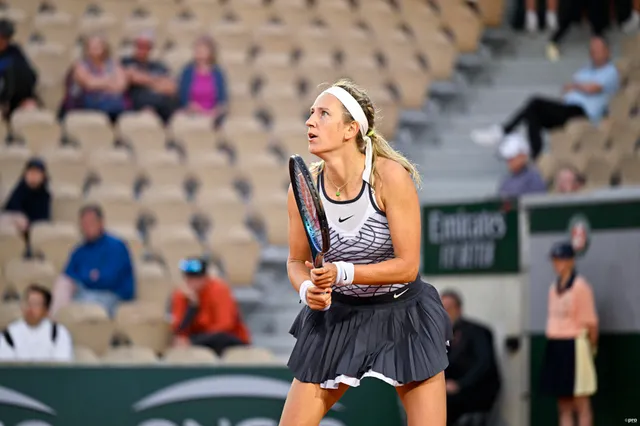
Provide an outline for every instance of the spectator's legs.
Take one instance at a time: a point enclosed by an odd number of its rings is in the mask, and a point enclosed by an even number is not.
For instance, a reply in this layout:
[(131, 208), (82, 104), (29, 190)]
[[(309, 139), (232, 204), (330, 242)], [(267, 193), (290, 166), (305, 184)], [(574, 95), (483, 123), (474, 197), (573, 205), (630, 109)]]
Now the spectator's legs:
[(587, 0), (587, 14), (592, 30), (593, 35), (598, 36), (603, 36), (609, 24), (610, 14), (609, 2), (600, 0)]
[(559, 423), (559, 426), (574, 426), (574, 406), (572, 398), (560, 398), (558, 401)]
[(75, 291), (75, 283), (70, 278), (63, 274), (61, 274), (56, 280), (53, 287), (52, 296), (52, 304), (50, 312), (53, 317), (59, 309), (69, 304), (73, 298)]
[(97, 304), (103, 306), (111, 318), (115, 315), (115, 311), (119, 302), (119, 299), (117, 295), (108, 291), (94, 290), (89, 290), (79, 286), (78, 287), (74, 295), (74, 300), (80, 302)]
[(559, 44), (567, 33), (575, 17), (578, 10), (580, 11), (581, 1), (577, 0), (558, 0), (558, 5), (559, 25), (557, 30), (553, 34), (550, 41), (554, 44)]
[(556, 31), (559, 25), (558, 20), (558, 0), (547, 0), (546, 21), (546, 27), (552, 31)]
[(526, 0), (526, 8), (525, 23), (527, 31), (532, 32), (537, 32), (539, 27), (538, 18), (537, 4), (537, 0)]
[(592, 411), (589, 397), (575, 397), (574, 400), (574, 405), (578, 415), (578, 426), (592, 426), (593, 422), (592, 417)]
[(204, 346), (213, 350), (218, 356), (222, 355), (224, 351), (230, 347), (244, 345), (244, 342), (232, 335), (225, 333), (210, 333), (204, 334), (196, 334), (189, 337), (193, 345), (198, 346)]

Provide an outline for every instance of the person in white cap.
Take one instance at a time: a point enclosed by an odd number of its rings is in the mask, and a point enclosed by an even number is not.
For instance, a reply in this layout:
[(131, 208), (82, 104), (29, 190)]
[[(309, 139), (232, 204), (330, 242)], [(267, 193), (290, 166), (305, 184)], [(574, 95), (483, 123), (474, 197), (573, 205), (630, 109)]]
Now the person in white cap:
[(546, 192), (546, 185), (541, 175), (534, 165), (530, 163), (530, 150), (529, 145), (522, 135), (518, 134), (512, 134), (507, 136), (499, 147), (499, 153), (502, 158), (506, 160), (510, 174), (501, 183), (499, 189), (499, 195), (503, 197), (517, 197), (526, 194), (533, 193)]

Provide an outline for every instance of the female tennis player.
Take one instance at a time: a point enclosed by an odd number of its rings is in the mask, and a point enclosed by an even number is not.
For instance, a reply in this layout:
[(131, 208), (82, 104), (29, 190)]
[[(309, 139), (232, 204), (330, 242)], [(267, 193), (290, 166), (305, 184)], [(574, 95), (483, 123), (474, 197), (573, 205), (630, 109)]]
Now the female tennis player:
[(373, 377), (395, 386), (407, 413), (409, 425), (445, 426), (446, 420), (446, 394), (443, 370), (447, 367), (447, 341), (452, 337), (451, 324), (434, 287), (421, 281), (418, 275), (420, 259), (420, 212), (416, 186), (419, 176), (415, 167), (376, 132), (374, 106), (364, 91), (347, 80), (341, 80), (318, 96), (313, 105), (307, 122), (309, 151), (323, 160), (311, 167), (329, 223), (331, 243), (323, 266), (314, 270), (303, 224), (291, 188), (288, 197), (289, 241), (288, 275), (305, 305), (292, 326), (291, 333), (297, 340), (288, 364), (295, 377), (284, 407), (279, 426), (316, 426), (349, 387), (357, 387), (363, 377)]

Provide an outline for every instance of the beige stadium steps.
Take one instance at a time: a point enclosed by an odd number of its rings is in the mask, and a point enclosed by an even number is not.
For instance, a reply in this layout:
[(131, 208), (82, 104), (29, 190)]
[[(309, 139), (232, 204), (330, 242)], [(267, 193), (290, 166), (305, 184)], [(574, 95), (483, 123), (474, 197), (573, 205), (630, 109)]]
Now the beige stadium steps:
[(33, 29), (47, 42), (58, 43), (62, 45), (71, 45), (75, 43), (78, 35), (77, 22), (72, 14), (62, 11), (53, 11), (55, 12), (40, 13), (35, 16), (33, 24)]
[(19, 257), (7, 262), (4, 267), (4, 275), (9, 287), (19, 295), (22, 296), (27, 287), (32, 284), (37, 284), (45, 287), (51, 289), (59, 273), (55, 268), (53, 264), (49, 262), (36, 259), (26, 259)]
[(608, 141), (608, 135), (606, 131), (600, 128), (595, 128), (590, 131), (582, 136), (578, 143), (579, 150), (584, 153), (598, 154), (603, 152)]
[(183, 189), (178, 186), (152, 186), (143, 192), (140, 202), (142, 213), (147, 216), (153, 218), (155, 228), (159, 227), (177, 225), (189, 226), (194, 210), (194, 206), (190, 203), (186, 201)]
[(112, 149), (114, 146), (114, 132), (107, 115), (101, 112), (93, 111), (69, 111), (65, 116), (63, 125), (66, 136), (76, 142), (84, 152), (88, 152), (106, 149)]
[(83, 197), (81, 185), (58, 185), (56, 184), (51, 186), (52, 198), (52, 220), (55, 222), (75, 222), (78, 218), (78, 214), (81, 208), (85, 203)]
[(166, 148), (166, 135), (161, 120), (156, 114), (148, 112), (131, 112), (123, 114), (119, 119), (116, 126), (118, 135), (127, 143), (131, 146), (137, 157), (143, 157), (148, 152), (157, 151), (164, 151)]
[(5, 302), (0, 304), (0, 329), (4, 329), (12, 322), (21, 318), (22, 315), (19, 303), (15, 302)]
[(186, 175), (186, 169), (185, 165), (181, 160), (179, 154), (174, 150), (164, 150), (162, 151), (148, 152), (137, 158), (140, 169), (146, 180), (153, 186), (163, 186), (180, 185), (184, 182)]
[(140, 211), (140, 205), (133, 197), (133, 189), (127, 186), (103, 184), (98, 186), (92, 187), (86, 198), (86, 202), (97, 204), (102, 208), (106, 223), (124, 223), (135, 224)]
[(620, 161), (619, 170), (620, 168), (620, 177), (622, 185), (640, 185), (640, 157), (637, 153), (631, 157), (631, 155), (623, 157)]
[(103, 365), (141, 365), (156, 364), (158, 360), (157, 356), (152, 349), (144, 347), (126, 346), (112, 348), (100, 358)]
[(551, 154), (547, 152), (540, 155), (536, 161), (536, 165), (546, 183), (550, 183), (552, 181), (559, 166), (557, 159)]
[(198, 194), (196, 205), (196, 211), (198, 215), (206, 219), (213, 228), (227, 229), (235, 226), (239, 226), (244, 224), (247, 218), (247, 208), (237, 191), (230, 187), (222, 187), (215, 190), (200, 192)]
[(82, 151), (68, 147), (62, 147), (44, 152), (41, 154), (47, 165), (47, 172), (50, 177), (52, 185), (61, 186), (69, 186), (82, 187), (88, 176), (88, 167), (86, 157)]
[(89, 348), (84, 346), (78, 345), (74, 345), (74, 363), (81, 365), (99, 365), (100, 361), (96, 354)]
[(133, 188), (139, 173), (138, 167), (128, 150), (121, 148), (116, 149), (109, 149), (93, 151), (89, 157), (88, 164), (89, 169), (95, 178), (97, 178), (99, 185), (112, 186), (121, 186), (129, 188)]
[(88, 303), (72, 303), (61, 308), (56, 314), (54, 319), (68, 328), (72, 336), (74, 344), (85, 346), (90, 349), (99, 356), (105, 353), (109, 348), (115, 327), (102, 306)]
[(233, 347), (226, 350), (222, 358), (222, 363), (229, 365), (258, 365), (279, 364), (279, 362), (272, 352), (264, 348), (238, 346), (240, 347)]
[(164, 354), (162, 361), (164, 364), (171, 365), (216, 365), (220, 362), (217, 356), (208, 348), (193, 346), (195, 347), (177, 347), (168, 349)]
[(169, 345), (171, 336), (170, 325), (165, 317), (165, 313), (166, 301), (162, 303), (145, 302), (137, 301), (136, 302), (122, 303), (118, 306), (115, 317), (116, 330), (126, 336), (132, 345), (149, 348), (158, 353), (163, 352)]
[(80, 234), (75, 222), (63, 222), (59, 223), (37, 222), (31, 226), (30, 236), (32, 249), (37, 253), (44, 255), (45, 259), (51, 262), (57, 270), (61, 270), (67, 262), (72, 249), (80, 242)]
[(24, 140), (26, 146), (34, 153), (41, 153), (46, 150), (58, 147), (60, 145), (61, 131), (53, 112), (46, 110), (31, 110), (23, 109), (15, 112), (11, 118), (11, 127), (13, 135)]
[(271, 193), (258, 194), (252, 198), (253, 211), (261, 220), (265, 227), (267, 238), (267, 242), (272, 245), (279, 246), (286, 246), (288, 243), (288, 224), (287, 201), (287, 194), (283, 192), (278, 191)]
[(236, 228), (219, 230), (214, 228), (209, 240), (214, 254), (221, 262), (223, 266), (225, 275), (229, 283), (234, 286), (249, 287), (253, 284), (260, 259), (260, 246), (251, 232), (245, 227), (234, 227)]
[(182, 113), (176, 113), (172, 118), (169, 127), (169, 133), (171, 138), (183, 148), (188, 158), (197, 158), (200, 154), (204, 154), (212, 152), (217, 149), (217, 140), (216, 134), (213, 129), (212, 120), (208, 117)]
[(23, 256), (25, 251), (25, 243), (24, 239), (18, 230), (13, 225), (0, 223), (0, 264), (3, 264), (14, 258)]
[(24, 146), (11, 145), (11, 146), (4, 145), (0, 145), (0, 176), (5, 189), (11, 190), (13, 186), (22, 176), (26, 162), (35, 154)]
[(187, 175), (198, 182), (198, 196), (222, 188), (232, 187), (236, 178), (236, 170), (234, 166), (230, 164), (228, 156), (218, 151), (199, 155), (193, 158), (189, 158), (187, 162)]

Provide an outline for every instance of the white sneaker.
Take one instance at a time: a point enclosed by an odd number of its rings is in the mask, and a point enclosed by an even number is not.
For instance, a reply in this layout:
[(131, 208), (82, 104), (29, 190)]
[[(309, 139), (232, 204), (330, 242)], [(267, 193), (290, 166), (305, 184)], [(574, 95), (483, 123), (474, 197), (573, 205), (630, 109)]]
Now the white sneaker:
[(547, 11), (546, 16), (546, 28), (552, 31), (556, 31), (558, 28), (558, 17), (556, 12), (554, 11)]
[(549, 43), (546, 48), (546, 55), (549, 61), (553, 62), (557, 62), (560, 58), (560, 51), (557, 45), (553, 43)]
[(533, 33), (537, 32), (539, 28), (538, 21), (538, 17), (536, 12), (534, 11), (527, 11), (526, 14), (526, 28), (529, 33)]
[(504, 131), (502, 127), (498, 125), (494, 125), (484, 129), (480, 129), (472, 131), (470, 136), (473, 142), (479, 145), (488, 146), (495, 146), (500, 143), (504, 136)]
[(629, 19), (622, 24), (622, 31), (627, 34), (633, 33), (635, 31), (640, 27), (640, 13), (637, 11), (633, 11)]

